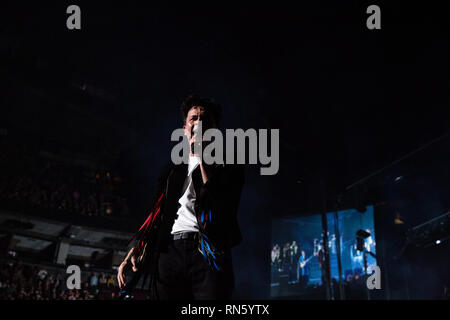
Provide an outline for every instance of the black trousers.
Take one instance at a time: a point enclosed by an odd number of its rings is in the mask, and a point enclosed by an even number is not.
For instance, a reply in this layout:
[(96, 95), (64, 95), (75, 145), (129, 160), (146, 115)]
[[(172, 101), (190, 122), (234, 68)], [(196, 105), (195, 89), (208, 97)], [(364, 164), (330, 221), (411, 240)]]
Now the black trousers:
[(184, 239), (179, 240), (171, 240), (165, 252), (161, 252), (159, 257), (158, 264), (157, 292), (159, 300), (230, 300), (234, 286), (234, 277), (231, 258), (231, 251), (227, 252), (221, 262), (220, 271), (210, 267), (198, 248), (198, 240)]

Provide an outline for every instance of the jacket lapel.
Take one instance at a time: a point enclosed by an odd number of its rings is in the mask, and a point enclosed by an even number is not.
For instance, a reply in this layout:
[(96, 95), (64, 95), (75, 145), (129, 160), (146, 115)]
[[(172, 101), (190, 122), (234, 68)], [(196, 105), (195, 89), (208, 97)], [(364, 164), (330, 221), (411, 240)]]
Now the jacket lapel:
[(168, 203), (174, 205), (174, 207), (169, 209), (170, 212), (176, 211), (176, 206), (178, 205), (178, 201), (181, 196), (183, 186), (185, 179), (187, 175), (187, 171), (188, 167), (187, 164), (181, 164), (175, 166), (172, 173), (169, 178), (167, 191), (168, 197)]

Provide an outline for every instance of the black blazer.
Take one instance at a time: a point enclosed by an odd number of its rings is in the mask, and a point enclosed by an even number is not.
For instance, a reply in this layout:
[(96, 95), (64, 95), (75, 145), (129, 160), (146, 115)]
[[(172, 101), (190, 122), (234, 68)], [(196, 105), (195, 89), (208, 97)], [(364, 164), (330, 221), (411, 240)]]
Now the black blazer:
[[(200, 232), (208, 237), (210, 243), (216, 249), (226, 254), (222, 257), (230, 256), (230, 249), (241, 242), (242, 238), (237, 219), (237, 213), (244, 181), (244, 167), (240, 165), (219, 165), (215, 164), (209, 167), (208, 182), (203, 184), (200, 167), (196, 168), (192, 174), (193, 181), (196, 194), (195, 209)], [(123, 292), (127, 292), (137, 284), (142, 275), (144, 275), (143, 283), (147, 282), (146, 278), (150, 276), (149, 286), (154, 296), (157, 296), (156, 282), (159, 254), (167, 250), (173, 224), (176, 218), (179, 205), (179, 199), (182, 195), (184, 182), (187, 176), (188, 164), (175, 165), (171, 162), (166, 165), (158, 179), (150, 208), (154, 210), (158, 200), (162, 195), (159, 214), (150, 228), (136, 234), (139, 244), (141, 239), (147, 249), (142, 255), (142, 260), (138, 261), (139, 266), (131, 281), (127, 283)], [(203, 212), (209, 215), (211, 211), (211, 217), (206, 224), (202, 223), (201, 218)]]
[[(200, 231), (207, 235), (217, 249), (227, 251), (241, 242), (242, 238), (237, 219), (237, 213), (244, 181), (244, 169), (243, 165), (214, 164), (208, 167), (208, 180), (205, 185), (202, 180), (200, 166), (193, 171), (192, 176), (194, 187), (196, 193), (195, 210)], [(184, 182), (187, 176), (188, 164), (174, 165), (171, 161), (164, 169), (158, 181), (153, 202), (154, 204), (160, 195), (165, 192), (161, 206), (160, 221), (153, 231), (157, 233), (156, 238), (156, 250), (166, 251), (167, 246), (173, 224), (176, 218), (179, 205), (179, 199), (182, 195)], [(205, 215), (211, 213), (211, 219), (204, 229), (201, 220), (202, 211)]]

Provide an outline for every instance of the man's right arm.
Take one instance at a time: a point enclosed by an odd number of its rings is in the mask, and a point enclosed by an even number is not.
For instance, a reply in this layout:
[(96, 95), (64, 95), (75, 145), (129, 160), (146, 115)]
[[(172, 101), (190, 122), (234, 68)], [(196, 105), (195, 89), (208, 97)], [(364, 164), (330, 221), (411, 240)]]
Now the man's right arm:
[(117, 279), (118, 277), (118, 282), (120, 290), (121, 289), (126, 285), (125, 278), (125, 272), (131, 262), (131, 265), (133, 272), (137, 272), (136, 261), (135, 257), (133, 254), (134, 248), (131, 248), (131, 249), (124, 260), (119, 267), (118, 274)]
[[(165, 165), (162, 171), (157, 180), (157, 182), (154, 188), (153, 195), (149, 208), (149, 211), (152, 210), (161, 194), (165, 191), (166, 182), (169, 174), (172, 168), (172, 163), (170, 162)], [(118, 278), (119, 287), (122, 288), (126, 285), (125, 280), (125, 273), (131, 264), (132, 271), (135, 272), (137, 271), (136, 261), (136, 257), (134, 253), (134, 247), (132, 247), (123, 261), (119, 267), (118, 274), (117, 278)]]

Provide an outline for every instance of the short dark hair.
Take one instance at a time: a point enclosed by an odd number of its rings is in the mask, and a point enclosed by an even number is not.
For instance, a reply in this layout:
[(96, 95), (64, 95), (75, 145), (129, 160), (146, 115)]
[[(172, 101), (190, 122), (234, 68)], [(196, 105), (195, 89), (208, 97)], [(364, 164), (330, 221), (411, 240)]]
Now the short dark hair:
[(204, 97), (200, 97), (199, 95), (193, 94), (186, 97), (182, 103), (181, 108), (180, 107), (183, 122), (185, 122), (189, 111), (193, 106), (198, 106), (203, 108), (205, 113), (209, 116), (211, 116), (215, 123), (217, 127), (219, 127), (221, 119), (222, 114), (222, 110), (221, 106), (212, 99)]

